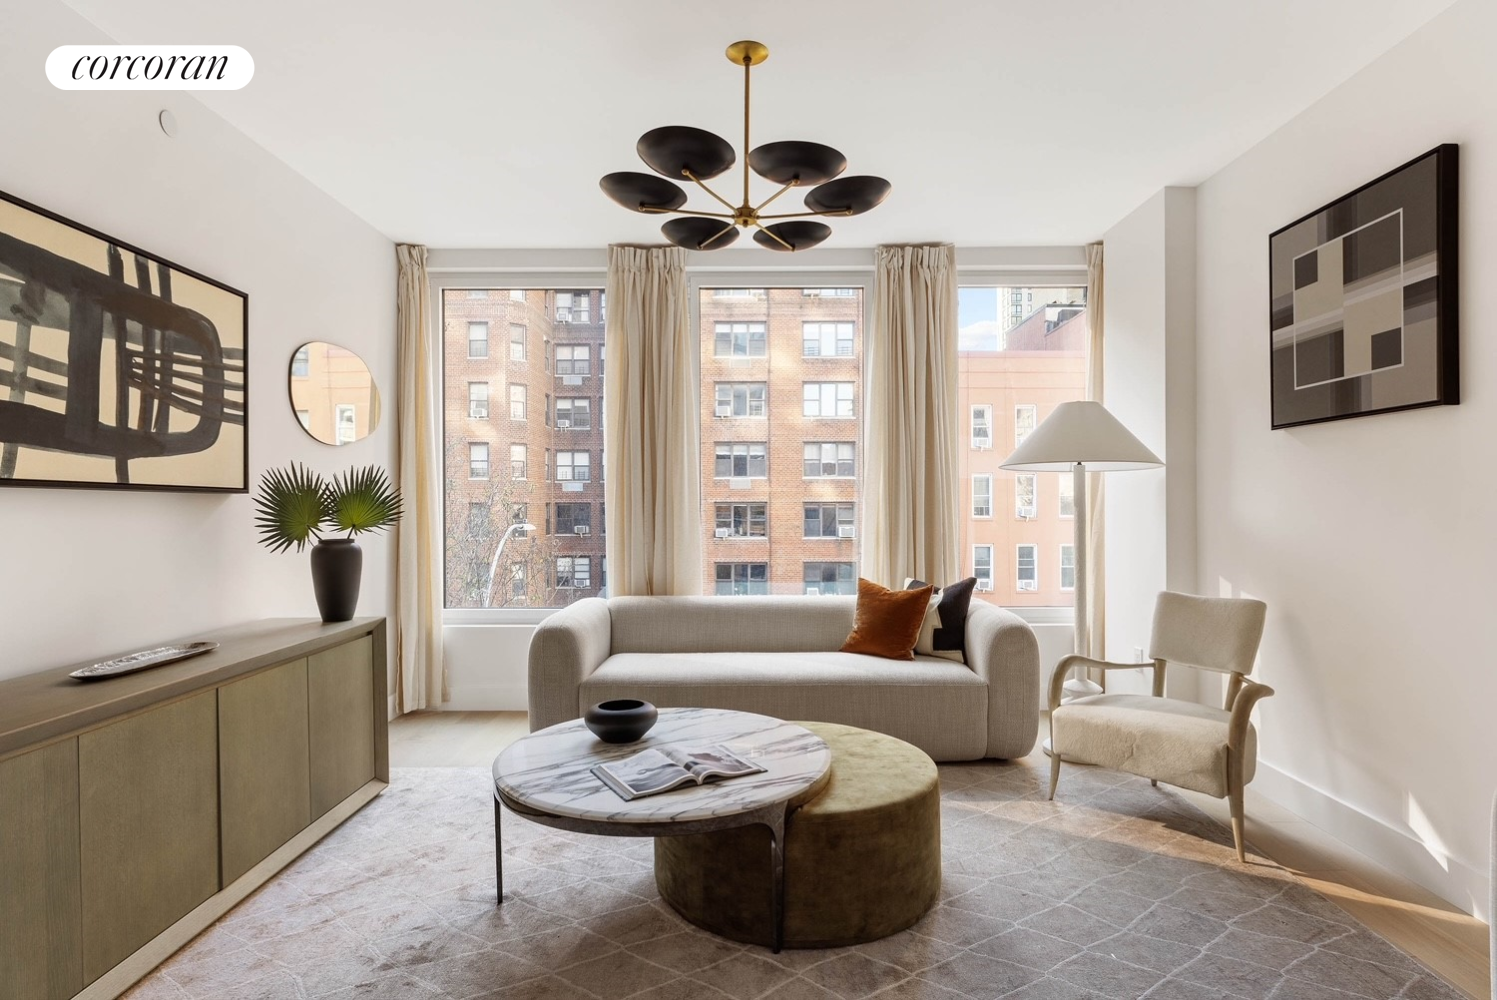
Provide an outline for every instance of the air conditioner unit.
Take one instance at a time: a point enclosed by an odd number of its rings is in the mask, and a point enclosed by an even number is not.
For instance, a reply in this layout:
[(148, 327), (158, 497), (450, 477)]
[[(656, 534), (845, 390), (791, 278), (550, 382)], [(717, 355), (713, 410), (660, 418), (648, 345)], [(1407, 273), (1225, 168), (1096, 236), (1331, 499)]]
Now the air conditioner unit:
[(1019, 580), (1017, 583), (1017, 590), (1022, 591), (1037, 591), (1037, 581), (1033, 580)]
[(978, 579), (975, 589), (980, 592), (991, 592), (993, 589), (993, 585), (991, 580)]
[(1022, 506), (1017, 508), (1017, 516), (1022, 519), (1033, 519), (1036, 515), (1036, 508), (1032, 506)]
[(558, 417), (556, 420), (556, 427), (559, 429), (569, 429), (571, 425), (571, 422), (569, 418)]
[(716, 528), (714, 534), (715, 538), (720, 539), (726, 539), (730, 537), (731, 529), (727, 528)]
[(571, 314), (569, 309), (557, 309), (556, 322), (561, 323), (567, 323), (571, 322)]
[(488, 411), (486, 407), (472, 407), (470, 414), (471, 419), (488, 419)]
[(729, 479), (729, 490), (747, 490), (752, 488), (752, 479), (745, 477), (735, 477)]
[(583, 377), (580, 375), (564, 375), (562, 378), (563, 385), (570, 386), (579, 386), (583, 384)]
[(805, 596), (820, 596), (820, 589), (816, 586), (807, 586), (805, 589)]
[(983, 438), (982, 439), (973, 437), (972, 446), (973, 450), (990, 450), (990, 445), (987, 439)]
[(585, 536), (590, 534), (590, 525), (575, 525), (573, 529), (574, 534), (580, 536)]
[(973, 517), (986, 518), (991, 517), (991, 507), (984, 506), (974, 507)]
[(844, 539), (850, 539), (855, 537), (855, 527), (850, 525), (842, 525), (838, 527), (838, 537)]
[(732, 417), (732, 408), (730, 404), (716, 405), (715, 413), (717, 417)]

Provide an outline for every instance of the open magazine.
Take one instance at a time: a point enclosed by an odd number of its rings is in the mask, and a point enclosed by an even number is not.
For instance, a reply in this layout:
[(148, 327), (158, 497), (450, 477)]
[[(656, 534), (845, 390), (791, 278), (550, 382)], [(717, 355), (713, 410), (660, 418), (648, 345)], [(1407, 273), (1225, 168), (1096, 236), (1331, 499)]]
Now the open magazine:
[(766, 771), (763, 767), (745, 760), (720, 745), (692, 748), (669, 745), (642, 751), (625, 759), (595, 766), (591, 772), (625, 800), (658, 794), (686, 785), (699, 786), (711, 780), (720, 780)]

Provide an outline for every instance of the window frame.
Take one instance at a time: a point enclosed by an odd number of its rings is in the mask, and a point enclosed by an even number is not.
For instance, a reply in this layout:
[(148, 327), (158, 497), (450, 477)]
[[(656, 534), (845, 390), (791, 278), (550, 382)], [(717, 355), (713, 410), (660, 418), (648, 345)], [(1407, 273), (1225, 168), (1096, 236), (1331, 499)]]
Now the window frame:
[[(1038, 544), (1031, 542), (1015, 543), (1014, 583), (1016, 593), (1039, 593), (1039, 563)], [(1025, 558), (1022, 554), (1025, 549), (1029, 550), (1028, 563), (1032, 576), (1030, 580), (1026, 581), (1023, 575), (1025, 565)], [(1033, 585), (1026, 587), (1022, 585), (1027, 581)]]
[[(993, 404), (970, 404), (969, 411), (970, 450), (993, 450)], [(977, 432), (979, 425), (978, 416), (981, 412), (985, 418), (982, 424), (986, 429), (985, 443), (979, 444), (979, 436)]]
[[(1064, 592), (1074, 592), (1076, 588), (1075, 542), (1059, 543), (1058, 569), (1057, 576), (1058, 589)], [(1072, 577), (1072, 582), (1070, 586), (1065, 585), (1065, 577), (1067, 569), (1066, 556), (1068, 549), (1071, 555), (1070, 565), (1069, 569)]]
[[(971, 475), (970, 498), (970, 517), (974, 519), (993, 520), (993, 473), (975, 473)], [(986, 514), (978, 514), (978, 484), (980, 480), (986, 482)]]
[[(858, 381), (806, 379), (802, 381), (802, 418), (806, 420), (858, 420)], [(851, 387), (847, 401), (851, 412), (844, 414), (839, 412), (843, 401), (841, 390), (842, 385)], [(807, 391), (813, 386), (818, 387), (815, 400), (818, 412), (814, 414), (806, 412), (808, 403), (813, 400)], [(832, 388), (832, 413), (819, 412), (824, 409), (828, 387)]]
[[(978, 581), (976, 591), (983, 593), (994, 593), (996, 571), (995, 562), (995, 545), (991, 543), (973, 543), (971, 547), (972, 562), (971, 560), (972, 574)], [(982, 588), (983, 576), (979, 573), (978, 560), (978, 552), (985, 549), (987, 553), (987, 588)]]
[[(488, 381), (468, 381), (468, 420), (488, 420), (490, 414), (491, 386)], [(482, 413), (478, 412), (477, 403), (482, 403)], [(474, 390), (482, 388), (481, 394), (476, 394)]]
[[(1021, 521), (1032, 521), (1038, 518), (1039, 510), (1039, 492), (1038, 473), (1016, 473), (1013, 480), (1014, 496), (1013, 519)], [(1025, 483), (1029, 486), (1029, 497), (1030, 501), (1027, 505), (1022, 502)]]

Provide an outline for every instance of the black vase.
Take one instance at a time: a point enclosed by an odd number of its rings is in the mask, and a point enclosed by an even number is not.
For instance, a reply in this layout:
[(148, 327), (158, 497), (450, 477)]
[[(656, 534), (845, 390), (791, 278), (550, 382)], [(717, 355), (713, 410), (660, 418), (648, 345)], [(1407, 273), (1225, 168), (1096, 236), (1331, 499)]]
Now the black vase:
[(655, 706), (645, 701), (629, 699), (618, 699), (595, 704), (585, 711), (584, 720), (586, 727), (605, 743), (629, 743), (641, 739), (657, 721), (658, 712)]
[(362, 565), (362, 552), (357, 542), (350, 538), (322, 539), (314, 545), (311, 554), (311, 569), (315, 596), (322, 620), (328, 623), (350, 621), (354, 616), (360, 589)]

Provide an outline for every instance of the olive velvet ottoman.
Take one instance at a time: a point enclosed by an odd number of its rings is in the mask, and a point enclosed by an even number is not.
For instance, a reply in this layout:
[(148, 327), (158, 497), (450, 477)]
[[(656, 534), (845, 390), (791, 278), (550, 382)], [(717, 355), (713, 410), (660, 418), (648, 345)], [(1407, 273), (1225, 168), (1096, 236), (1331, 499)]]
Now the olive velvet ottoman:
[[(791, 802), (784, 835), (784, 948), (827, 948), (873, 941), (912, 926), (936, 903), (941, 882), (939, 786), (936, 765), (923, 751), (901, 740), (878, 733), (830, 723), (798, 722), (827, 743), (833, 755), (828, 780)], [(770, 947), (771, 943), (769, 832), (763, 826), (750, 826), (703, 834), (655, 839), (655, 876), (660, 893), (686, 920), (721, 937)]]

